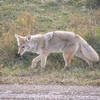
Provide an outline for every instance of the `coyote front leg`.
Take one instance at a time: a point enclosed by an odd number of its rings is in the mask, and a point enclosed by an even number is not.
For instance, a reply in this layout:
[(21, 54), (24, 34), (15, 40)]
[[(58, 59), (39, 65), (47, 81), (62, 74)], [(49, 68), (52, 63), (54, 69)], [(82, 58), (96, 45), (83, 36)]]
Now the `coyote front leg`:
[(37, 63), (41, 60), (42, 55), (40, 55), (38, 56), (32, 60), (32, 63), (31, 68), (34, 69), (35, 68)]
[(48, 56), (46, 56), (42, 58), (41, 61), (41, 68), (44, 69), (46, 65), (47, 57)]
[(45, 67), (47, 56), (49, 54), (44, 53), (42, 54), (41, 54), (32, 60), (32, 63), (31, 68), (34, 69), (35, 68), (37, 63), (41, 60), (41, 68), (44, 67)]

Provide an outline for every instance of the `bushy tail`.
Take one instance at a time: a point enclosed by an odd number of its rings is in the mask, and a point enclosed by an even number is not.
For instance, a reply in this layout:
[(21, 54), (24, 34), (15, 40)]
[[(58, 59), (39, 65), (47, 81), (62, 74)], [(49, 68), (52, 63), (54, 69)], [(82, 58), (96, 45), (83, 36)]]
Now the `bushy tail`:
[(79, 42), (81, 49), (82, 54), (89, 60), (95, 62), (99, 61), (99, 56), (95, 50), (84, 40), (81, 36), (77, 35), (79, 39)]

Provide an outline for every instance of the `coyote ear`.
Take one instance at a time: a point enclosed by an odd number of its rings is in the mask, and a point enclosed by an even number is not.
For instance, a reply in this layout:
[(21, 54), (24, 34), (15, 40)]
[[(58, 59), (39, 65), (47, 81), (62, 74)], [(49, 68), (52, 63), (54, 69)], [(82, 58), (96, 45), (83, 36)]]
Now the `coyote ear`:
[(31, 35), (27, 35), (26, 37), (26, 41), (28, 41), (28, 43), (31, 39)]

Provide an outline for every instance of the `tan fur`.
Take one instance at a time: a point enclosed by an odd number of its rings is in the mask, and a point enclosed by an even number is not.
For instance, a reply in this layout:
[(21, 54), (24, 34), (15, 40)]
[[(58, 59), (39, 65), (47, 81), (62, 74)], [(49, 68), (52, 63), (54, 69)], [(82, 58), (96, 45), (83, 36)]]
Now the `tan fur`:
[(50, 53), (55, 53), (55, 52), (59, 53), (59, 52), (63, 53), (63, 55), (65, 62), (65, 66), (67, 66), (71, 61), (74, 56), (76, 56), (82, 58), (84, 60), (90, 65), (90, 62), (94, 62), (99, 61), (99, 57), (95, 50), (81, 37), (72, 32), (59, 31), (55, 31), (53, 32), (49, 32), (43, 35), (40, 34), (36, 35), (29, 35), (25, 37), (19, 36), (20, 35), (16, 35), (14, 36), (18, 39), (17, 40), (19, 47), (18, 53), (21, 55), (23, 55), (25, 51), (30, 52), (31, 52), (35, 53), (40, 54), (40, 55), (33, 59), (31, 68), (34, 68), (39, 61), (41, 60), (41, 68), (45, 68), (47, 57)]

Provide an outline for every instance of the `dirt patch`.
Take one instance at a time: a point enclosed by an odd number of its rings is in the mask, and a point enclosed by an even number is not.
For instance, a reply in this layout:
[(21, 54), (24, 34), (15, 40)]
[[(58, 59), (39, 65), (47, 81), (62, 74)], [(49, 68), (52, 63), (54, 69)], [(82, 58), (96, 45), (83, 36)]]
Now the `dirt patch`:
[(21, 99), (21, 100), (25, 99), (44, 100), (53, 100), (51, 99), (56, 100), (100, 100), (100, 87), (92, 86), (72, 86), (56, 85), (26, 85), (22, 84), (24, 85), (14, 84), (1, 84), (0, 87), (0, 100), (5, 99), (10, 99), (12, 100), (19, 99), (17, 100)]

